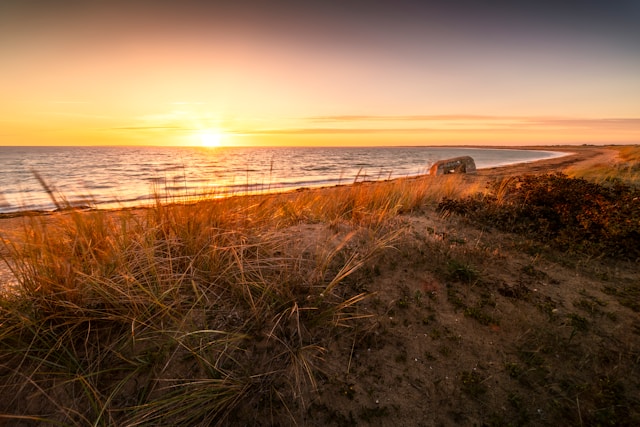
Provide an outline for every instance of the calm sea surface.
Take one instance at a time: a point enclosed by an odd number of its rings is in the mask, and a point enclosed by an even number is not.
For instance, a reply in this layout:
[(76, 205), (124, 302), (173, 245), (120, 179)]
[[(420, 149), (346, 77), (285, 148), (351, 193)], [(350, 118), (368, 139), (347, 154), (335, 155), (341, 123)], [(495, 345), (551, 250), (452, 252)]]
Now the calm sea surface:
[(472, 155), (478, 168), (484, 168), (561, 156), (558, 152), (499, 149), (445, 148), (440, 147), (310, 148), (252, 148), (242, 147), (213, 149), (190, 147), (0, 147), (0, 214), (26, 210), (52, 210), (56, 208), (45, 188), (36, 176), (38, 175), (58, 200), (64, 200), (72, 205), (107, 208), (143, 205), (153, 200), (154, 194), (173, 197), (201, 197), (205, 195), (222, 196), (351, 183), (355, 181), (384, 179), (411, 176), (427, 173), (432, 163), (438, 160), (464, 155)]

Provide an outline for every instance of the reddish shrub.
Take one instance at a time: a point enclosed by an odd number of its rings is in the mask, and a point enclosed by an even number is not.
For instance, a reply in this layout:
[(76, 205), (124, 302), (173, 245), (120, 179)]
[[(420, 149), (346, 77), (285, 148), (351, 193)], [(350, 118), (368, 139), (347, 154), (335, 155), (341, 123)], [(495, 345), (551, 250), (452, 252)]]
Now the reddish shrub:
[[(560, 174), (526, 175), (501, 184), (497, 183), (491, 185), (489, 195), (477, 195), (458, 200), (445, 199), (438, 205), (441, 211), (462, 215), (474, 221), (506, 231), (524, 234), (536, 239), (546, 241), (561, 249), (594, 255), (603, 254), (610, 257), (621, 257), (633, 260), (640, 258), (640, 190), (615, 181), (602, 185)], [(502, 197), (497, 197), (499, 191)]]

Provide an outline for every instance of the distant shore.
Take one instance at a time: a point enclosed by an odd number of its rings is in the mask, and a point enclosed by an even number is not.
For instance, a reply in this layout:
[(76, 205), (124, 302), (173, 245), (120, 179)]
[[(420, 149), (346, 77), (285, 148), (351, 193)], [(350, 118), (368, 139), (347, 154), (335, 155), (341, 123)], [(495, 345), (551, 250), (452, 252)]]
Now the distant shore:
[(524, 146), (522, 147), (511, 147), (515, 149), (538, 150), (562, 152), (568, 154), (564, 156), (527, 163), (522, 163), (492, 168), (482, 169), (478, 170), (478, 174), (483, 176), (498, 175), (514, 175), (532, 173), (548, 173), (556, 171), (560, 171), (570, 166), (576, 166), (583, 163), (589, 162), (614, 163), (618, 153), (610, 147), (604, 146), (555, 146), (551, 147), (539, 146)]

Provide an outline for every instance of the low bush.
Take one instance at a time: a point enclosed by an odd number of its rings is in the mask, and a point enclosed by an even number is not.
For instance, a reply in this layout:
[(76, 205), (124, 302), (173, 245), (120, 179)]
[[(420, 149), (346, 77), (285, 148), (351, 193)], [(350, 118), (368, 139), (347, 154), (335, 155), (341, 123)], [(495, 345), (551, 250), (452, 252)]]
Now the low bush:
[(640, 257), (640, 189), (623, 184), (614, 180), (601, 185), (578, 178), (571, 178), (561, 173), (543, 175), (528, 175), (509, 178), (502, 182), (490, 184), (489, 193), (482, 195), (478, 194), (459, 199), (444, 198), (439, 205), (440, 211), (464, 216), (474, 221), (506, 231), (524, 234), (537, 240), (545, 241), (560, 249), (591, 255), (601, 255), (635, 260)]

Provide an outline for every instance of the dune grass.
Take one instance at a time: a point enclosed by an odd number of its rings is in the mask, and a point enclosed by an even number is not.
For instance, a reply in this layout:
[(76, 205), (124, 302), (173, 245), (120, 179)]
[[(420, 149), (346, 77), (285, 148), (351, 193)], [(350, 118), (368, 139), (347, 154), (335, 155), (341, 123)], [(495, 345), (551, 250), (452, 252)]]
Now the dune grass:
[[(393, 227), (392, 220), (398, 213), (415, 210), (446, 195), (473, 190), (473, 186), (462, 186), (464, 177), (452, 176), (439, 179), (415, 178), (264, 196), (235, 197), (189, 204), (165, 203), (161, 197), (148, 209), (113, 212), (81, 212), (72, 210), (50, 217), (25, 217), (20, 239), (4, 241), (4, 259), (18, 283), (0, 297), (0, 411), (2, 418), (25, 423), (63, 425), (194, 425), (232, 421), (249, 408), (277, 417), (302, 411), (320, 376), (328, 375), (322, 361), (336, 335), (353, 333), (353, 323), (361, 316), (356, 305), (367, 296), (351, 277), (397, 241), (402, 231)], [(297, 234), (296, 227), (303, 225), (314, 228)], [(64, 199), (58, 196), (53, 200), (64, 208)]]
[(589, 162), (584, 162), (579, 165), (568, 168), (566, 174), (572, 177), (583, 178), (593, 182), (599, 183), (615, 181), (617, 180), (628, 185), (640, 185), (640, 146), (610, 146), (609, 148), (617, 153), (617, 158), (605, 161), (597, 158)]
[[(337, 340), (356, 342), (359, 321), (368, 314), (358, 308), (370, 295), (361, 282), (375, 270), (376, 260), (387, 251), (406, 250), (399, 214), (420, 213), (446, 199), (460, 199), (487, 191), (484, 181), (460, 175), (438, 177), (422, 177), (267, 195), (235, 197), (184, 204), (158, 196), (153, 207), (135, 210), (78, 212), (71, 209), (51, 216), (25, 216), (20, 236), (3, 241), (2, 257), (16, 278), (16, 284), (0, 294), (0, 420), (22, 425), (201, 425), (242, 423), (258, 415), (266, 425), (302, 419), (320, 383), (349, 368), (326, 363)], [(637, 168), (637, 149), (628, 149), (622, 155)], [(496, 187), (506, 191), (513, 178), (508, 178)], [(64, 198), (54, 195), (63, 209)], [(617, 173), (615, 165), (604, 174)]]

